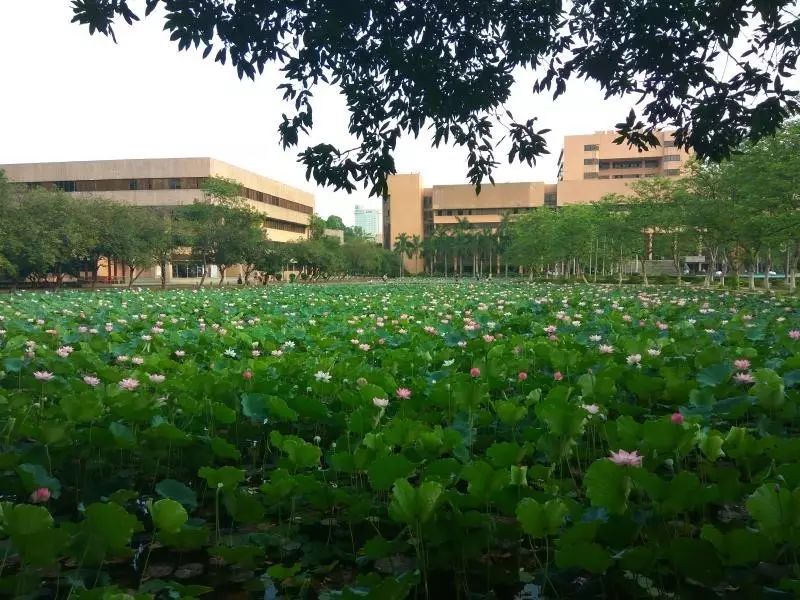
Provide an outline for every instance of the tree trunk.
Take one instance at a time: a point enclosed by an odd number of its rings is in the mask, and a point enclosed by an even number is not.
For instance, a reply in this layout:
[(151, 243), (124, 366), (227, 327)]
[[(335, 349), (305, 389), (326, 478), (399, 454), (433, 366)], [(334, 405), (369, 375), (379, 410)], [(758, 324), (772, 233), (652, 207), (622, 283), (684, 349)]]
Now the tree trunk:
[(648, 276), (646, 268), (646, 260), (643, 259), (641, 262), (641, 266), (642, 278), (643, 285), (648, 286), (649, 284)]
[(770, 247), (767, 252), (766, 262), (764, 266), (764, 278), (763, 287), (766, 291), (771, 289), (770, 274), (772, 267), (773, 263), (772, 256), (772, 251)]
[(161, 290), (165, 289), (166, 285), (166, 265), (167, 265), (166, 261), (162, 260), (160, 264), (161, 270)]
[(203, 288), (202, 287), (205, 281), (208, 271), (208, 265), (204, 257), (203, 264), (203, 269), (201, 279), (198, 285), (199, 288)]

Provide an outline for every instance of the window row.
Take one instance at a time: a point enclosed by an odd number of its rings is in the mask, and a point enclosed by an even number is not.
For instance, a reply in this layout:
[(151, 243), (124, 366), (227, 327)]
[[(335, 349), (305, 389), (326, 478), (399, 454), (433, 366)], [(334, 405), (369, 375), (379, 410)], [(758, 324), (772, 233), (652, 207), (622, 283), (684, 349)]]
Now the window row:
[(266, 228), (283, 231), (287, 231), (305, 235), (306, 230), (306, 226), (300, 224), (268, 218), (264, 219), (264, 225)]
[(518, 214), (529, 210), (533, 207), (515, 207), (513, 208), (483, 208), (461, 209), (444, 209), (434, 210), (433, 213), (436, 216), (473, 216), (477, 215), (512, 214)]
[[(149, 178), (127, 179), (52, 181), (26, 182), (27, 187), (31, 188), (39, 186), (49, 190), (57, 189), (66, 192), (84, 192), (93, 193), (98, 192), (175, 190), (182, 189), (197, 190), (201, 189), (207, 178), (201, 177), (182, 177), (180, 178)], [(242, 187), (242, 195), (251, 200), (307, 214), (313, 214), (313, 208), (308, 206), (253, 189)]]

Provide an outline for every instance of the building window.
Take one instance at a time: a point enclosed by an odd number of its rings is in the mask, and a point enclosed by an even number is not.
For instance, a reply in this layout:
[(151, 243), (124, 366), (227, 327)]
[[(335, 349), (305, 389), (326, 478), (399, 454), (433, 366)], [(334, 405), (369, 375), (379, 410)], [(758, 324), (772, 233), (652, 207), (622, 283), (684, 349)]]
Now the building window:
[(607, 175), (602, 175), (597, 178), (599, 179), (605, 179), (605, 180), (609, 179), (609, 176)]
[(56, 189), (66, 192), (76, 192), (76, 185), (75, 181), (58, 181), (53, 183)]
[(615, 169), (638, 168), (642, 166), (641, 160), (630, 160), (626, 161), (616, 161), (612, 162), (612, 168)]
[(584, 145), (584, 151), (599, 151), (599, 145), (597, 144), (586, 144), (588, 145)]
[(675, 143), (674, 140), (664, 140), (663, 145), (663, 147), (668, 148), (675, 147)]
[(181, 189), (181, 180), (178, 178), (170, 178), (169, 183), (169, 189), (173, 190), (180, 189)]
[(599, 163), (598, 159), (594, 158), (585, 158), (584, 161), (584, 165), (595, 165)]
[(645, 168), (656, 168), (660, 166), (660, 161), (657, 159), (645, 159), (644, 164)]
[(598, 174), (595, 172), (585, 172), (584, 174), (584, 178), (587, 179), (594, 179), (598, 178)]
[(599, 164), (600, 171), (601, 170), (606, 170), (610, 168), (610, 166), (611, 166), (609, 161), (601, 161)]
[(664, 157), (664, 161), (667, 162), (679, 162), (681, 159), (680, 155), (665, 155)]
[(196, 262), (173, 262), (171, 266), (172, 268), (172, 278), (201, 278), (203, 275), (203, 264)]
[(130, 179), (128, 183), (128, 188), (130, 191), (134, 191), (138, 190), (138, 180), (134, 179)]
[(263, 225), (267, 228), (276, 230), (285, 231), (301, 234), (306, 233), (306, 226), (304, 225), (270, 218), (266, 218)]
[(664, 170), (664, 175), (667, 176), (676, 176), (680, 174), (680, 170), (676, 169), (668, 169)]
[(557, 192), (549, 192), (544, 194), (544, 206), (551, 207), (557, 207)]

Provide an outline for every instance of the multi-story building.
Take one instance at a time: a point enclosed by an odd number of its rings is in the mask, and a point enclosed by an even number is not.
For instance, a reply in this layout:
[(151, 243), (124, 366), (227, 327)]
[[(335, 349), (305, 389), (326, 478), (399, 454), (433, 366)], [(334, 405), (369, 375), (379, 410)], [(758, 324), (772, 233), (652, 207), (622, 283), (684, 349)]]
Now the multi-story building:
[[(550, 184), (541, 182), (499, 183), (483, 186), (479, 196), (472, 185), (438, 185), (425, 188), (420, 174), (401, 174), (390, 176), (388, 183), (388, 194), (383, 201), (383, 242), (385, 248), (392, 249), (398, 234), (405, 233), (409, 236), (431, 237), (436, 229), (454, 227), (462, 218), (473, 226), (494, 228), (508, 215), (516, 215), (541, 207), (555, 207), (570, 204), (594, 203), (610, 193), (631, 194), (630, 182), (645, 177), (678, 177), (689, 154), (676, 148), (669, 133), (659, 133), (660, 146), (643, 152), (613, 143), (616, 132), (598, 132), (593, 134), (566, 136), (558, 164), (558, 182)], [(413, 272), (419, 261), (404, 259), (406, 268)]]
[(376, 209), (371, 209), (355, 204), (354, 215), (355, 226), (360, 227), (365, 234), (371, 236), (377, 240), (379, 233), (380, 210)]
[[(203, 198), (202, 185), (210, 177), (223, 177), (237, 181), (241, 186), (243, 196), (248, 205), (264, 215), (264, 230), (270, 240), (282, 242), (292, 241), (307, 237), (308, 225), (315, 206), (313, 194), (213, 158), (198, 158), (137, 159), (15, 164), (0, 165), (10, 181), (53, 189), (60, 189), (76, 196), (97, 196), (137, 206), (163, 207), (190, 204)], [(169, 278), (196, 278), (199, 266), (187, 259), (174, 261), (168, 273)], [(159, 275), (155, 273), (144, 273), (142, 280)], [(109, 265), (108, 274), (112, 278), (115, 265)]]
[(564, 145), (558, 159), (558, 205), (596, 202), (609, 193), (630, 194), (630, 180), (653, 177), (676, 177), (680, 175), (683, 167), (690, 154), (676, 147), (669, 132), (657, 132), (660, 145), (643, 151), (613, 142), (619, 135), (613, 131), (603, 131), (590, 134), (565, 136)]

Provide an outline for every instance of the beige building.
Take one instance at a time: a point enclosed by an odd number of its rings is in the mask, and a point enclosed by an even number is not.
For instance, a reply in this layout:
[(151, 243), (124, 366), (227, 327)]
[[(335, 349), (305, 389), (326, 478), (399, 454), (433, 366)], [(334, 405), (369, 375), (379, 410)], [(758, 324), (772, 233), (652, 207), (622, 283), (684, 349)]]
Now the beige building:
[[(470, 184), (425, 187), (420, 174), (400, 174), (391, 176), (388, 181), (388, 194), (383, 201), (383, 240), (385, 248), (394, 248), (396, 237), (401, 233), (425, 239), (441, 228), (454, 227), (460, 219), (465, 219), (474, 227), (495, 228), (507, 214), (512, 216), (541, 207), (550, 207), (596, 202), (609, 193), (627, 194), (631, 192), (630, 183), (637, 179), (656, 176), (678, 177), (689, 154), (676, 148), (669, 133), (659, 133), (661, 146), (644, 152), (612, 143), (617, 134), (612, 130), (585, 135), (566, 136), (558, 163), (559, 167), (557, 183), (530, 182), (504, 183), (483, 186), (479, 196)], [(406, 269), (414, 273), (419, 261), (405, 258)]]
[(652, 177), (679, 177), (690, 154), (676, 147), (669, 132), (657, 132), (660, 145), (645, 151), (614, 143), (618, 135), (615, 131), (602, 131), (591, 134), (566, 136), (558, 162), (558, 205), (577, 204), (595, 202), (610, 193), (627, 194), (630, 190), (629, 185), (633, 180)]
[[(98, 196), (137, 206), (172, 206), (190, 204), (203, 198), (202, 184), (210, 177), (222, 177), (234, 180), (241, 184), (244, 198), (251, 207), (264, 215), (264, 230), (270, 240), (285, 242), (306, 238), (310, 219), (315, 205), (312, 194), (258, 174), (212, 158), (140, 159), (14, 164), (0, 165), (9, 180), (34, 186), (39, 185), (49, 189), (57, 188), (77, 196)], [(197, 277), (198, 266), (188, 261), (174, 261), (168, 274), (169, 279), (192, 279)], [(146, 274), (142, 276), (144, 280), (161, 273)], [(112, 265), (107, 276), (114, 277)], [(227, 273), (235, 277), (239, 273)]]

